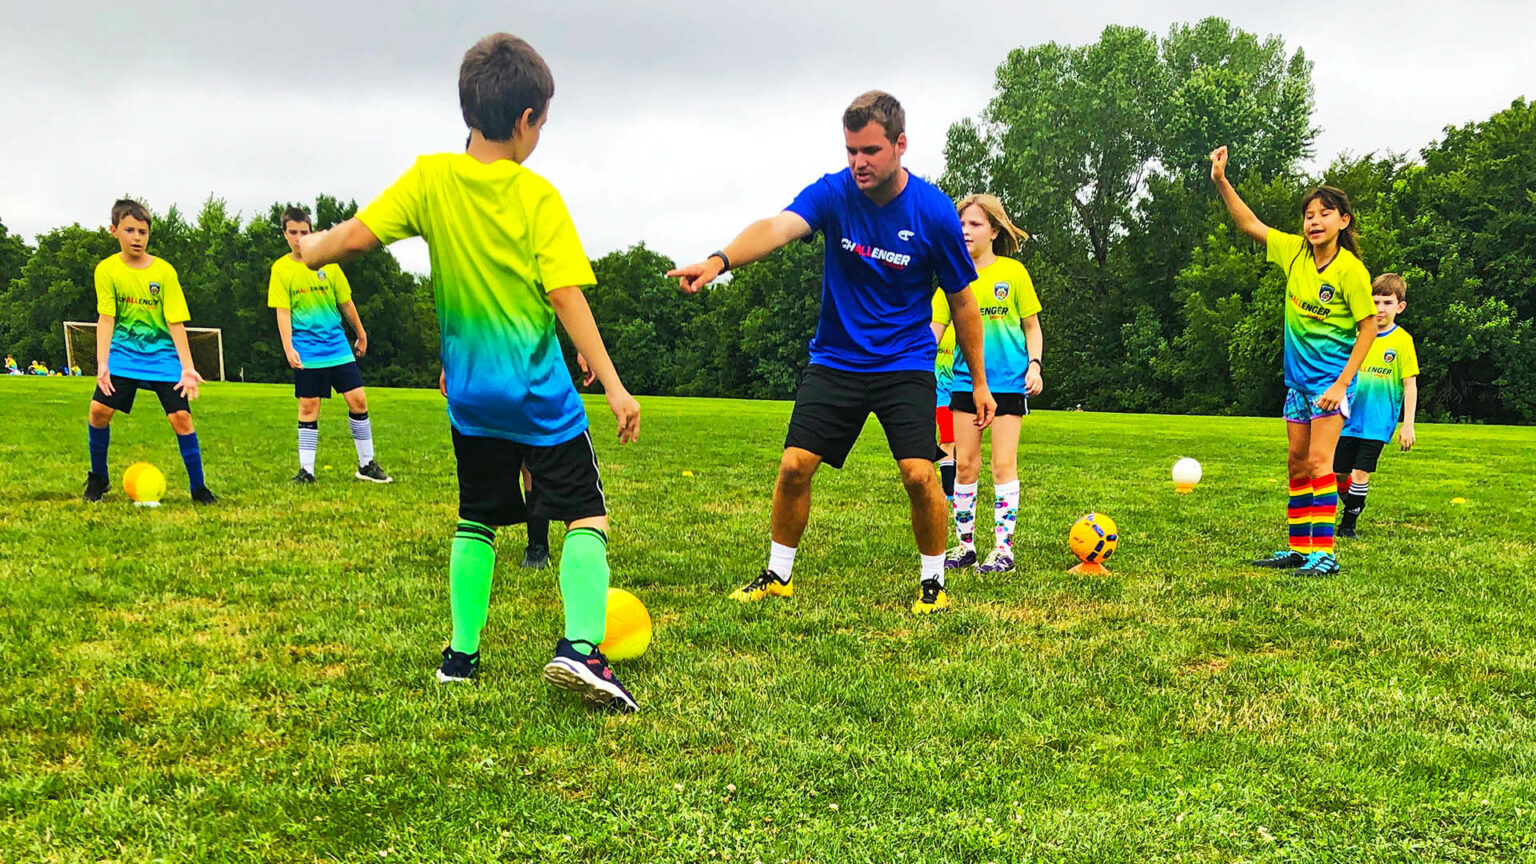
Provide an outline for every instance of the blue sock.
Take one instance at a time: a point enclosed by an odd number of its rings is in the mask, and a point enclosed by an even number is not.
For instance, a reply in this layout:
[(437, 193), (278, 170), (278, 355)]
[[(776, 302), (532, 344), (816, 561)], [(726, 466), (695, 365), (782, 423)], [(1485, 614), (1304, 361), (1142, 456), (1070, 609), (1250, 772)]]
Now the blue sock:
[(190, 490), (195, 491), (205, 485), (199, 444), (196, 432), (177, 436), (179, 448), (188, 474)]
[(91, 472), (103, 477), (109, 477), (107, 459), (110, 436), (110, 427), (97, 428), (88, 424), (89, 438), (89, 448), (91, 463)]

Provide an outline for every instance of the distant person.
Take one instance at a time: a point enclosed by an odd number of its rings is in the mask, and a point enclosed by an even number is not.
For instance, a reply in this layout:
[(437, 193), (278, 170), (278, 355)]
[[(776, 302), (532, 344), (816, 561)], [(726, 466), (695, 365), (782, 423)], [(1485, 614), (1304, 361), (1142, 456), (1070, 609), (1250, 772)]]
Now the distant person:
[[(301, 239), (312, 232), (312, 222), (307, 210), (292, 206), (281, 214), (282, 232), (291, 252), (271, 264), (267, 305), (274, 310), (286, 360), (293, 369), (297, 401), (299, 471), (291, 480), (297, 484), (314, 484), (321, 400), (330, 398), (333, 391), (342, 395), (348, 407), (349, 427), (359, 465), (353, 477), (375, 483), (388, 483), (393, 480), (376, 462), (371, 421), (361, 375), (356, 359), (365, 356), (369, 340), (352, 299), (350, 284), (340, 267), (333, 263), (316, 270), (305, 265), (299, 253)], [(342, 317), (351, 325), (355, 339), (349, 346)]]
[(1358, 520), (1365, 507), (1372, 473), (1376, 471), (1380, 453), (1396, 432), (1401, 451), (1408, 452), (1416, 443), (1415, 422), (1419, 367), (1414, 340), (1395, 320), (1406, 309), (1406, 281), (1400, 274), (1388, 273), (1376, 277), (1372, 284), (1377, 335), (1359, 371), (1354, 408), (1345, 426), (1335, 453), (1334, 468), (1339, 488), (1348, 490), (1340, 497), (1343, 509), (1338, 528), (1338, 536), (1355, 538)]
[(112, 206), (110, 231), (120, 244), (120, 252), (100, 262), (94, 271), (98, 316), (97, 335), (97, 384), (89, 412), (89, 445), (91, 464), (83, 497), (88, 502), (100, 501), (110, 487), (107, 461), (111, 422), (115, 412), (131, 413), (138, 389), (155, 392), (175, 434), (188, 477), (191, 500), (202, 505), (218, 501), (206, 485), (199, 442), (188, 406), (204, 380), (194, 366), (184, 326), (190, 316), (176, 272), (169, 263), (146, 252), (152, 220), (147, 209), (137, 201), (121, 199)]

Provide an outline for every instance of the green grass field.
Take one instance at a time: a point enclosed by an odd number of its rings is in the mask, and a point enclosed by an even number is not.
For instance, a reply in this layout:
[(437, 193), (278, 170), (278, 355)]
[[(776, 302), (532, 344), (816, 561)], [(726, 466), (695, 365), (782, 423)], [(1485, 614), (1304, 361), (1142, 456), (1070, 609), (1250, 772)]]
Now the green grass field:
[[(216, 508), (193, 509), (173, 439), (151, 396), (113, 427), (113, 478), (141, 458), (164, 468), (172, 488), (160, 510), (134, 509), (117, 490), (98, 506), (81, 503), (89, 380), (0, 379), (0, 657), (0, 861), (458, 861), (749, 862), (962, 861), (1187, 862), (1536, 861), (1536, 429), (1422, 425), (1414, 454), (1385, 454), (1358, 541), (1342, 541), (1340, 577), (1311, 582), (1243, 566), (1276, 546), (1284, 525), (1284, 435), (1280, 421), (1041, 412), (1025, 421), (1018, 573), (951, 577), (958, 608), (929, 620), (910, 617), (917, 567), (903, 490), (873, 424), (844, 471), (820, 474), (792, 600), (741, 607), (725, 595), (763, 567), (770, 488), (788, 414), (788, 404), (646, 398), (641, 442), (619, 449), (603, 402), (589, 399), (612, 511), (612, 578), (647, 601), (657, 624), (650, 653), (619, 668), (644, 709), (631, 718), (588, 713), (539, 678), (561, 626), (554, 573), (519, 572), (522, 529), (504, 529), (480, 687), (441, 688), (430, 677), (449, 631), (446, 562), (457, 505), (446, 419), (435, 391), (371, 391), (380, 461), (399, 481), (384, 488), (356, 482), (342, 404), (333, 399), (322, 418), (319, 485), (294, 488), (294, 404), (287, 386), (210, 385), (195, 409)], [(1111, 578), (1068, 575), (1067, 527), (1090, 509), (1113, 515), (1123, 536)], [(1193, 496), (1173, 495), (1167, 470), (1180, 455), (1199, 457), (1207, 475)], [(981, 534), (990, 530), (990, 493), (983, 484)]]

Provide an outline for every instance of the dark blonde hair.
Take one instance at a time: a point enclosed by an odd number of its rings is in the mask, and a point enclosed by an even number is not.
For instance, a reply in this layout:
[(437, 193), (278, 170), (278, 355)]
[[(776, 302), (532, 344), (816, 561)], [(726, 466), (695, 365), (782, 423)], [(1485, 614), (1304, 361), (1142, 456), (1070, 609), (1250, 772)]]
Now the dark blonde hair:
[(1008, 216), (1001, 201), (996, 196), (982, 193), (968, 195), (957, 204), (957, 213), (963, 215), (964, 211), (971, 206), (978, 206), (986, 215), (992, 227), (999, 232), (993, 240), (993, 252), (998, 255), (1009, 256), (1016, 254), (1023, 241), (1028, 240), (1030, 235), (1015, 225)]
[(285, 232), (287, 223), (292, 222), (302, 223), (313, 228), (313, 224), (310, 216), (308, 212), (305, 208), (295, 206), (286, 208), (280, 217), (280, 228)]
[(124, 198), (116, 201), (111, 210), (111, 226), (116, 227), (124, 217), (130, 216), (147, 224), (151, 224), (151, 216), (146, 206), (137, 200)]
[(478, 129), (487, 140), (506, 141), (512, 138), (518, 121), (527, 110), (532, 110), (532, 121), (542, 117), (554, 92), (552, 73), (543, 59), (526, 41), (507, 33), (496, 33), (482, 39), (467, 51), (461, 64), (459, 79), (459, 91), (463, 120), (472, 129)]
[(894, 143), (905, 130), (905, 115), (903, 107), (895, 97), (883, 91), (871, 90), (857, 97), (846, 109), (843, 116), (843, 125), (847, 131), (856, 132), (862, 129), (871, 122), (878, 123), (883, 129), (888, 140)]
[(1393, 296), (1399, 301), (1404, 301), (1406, 297), (1406, 280), (1400, 275), (1396, 273), (1384, 273), (1377, 276), (1372, 282), (1372, 296)]

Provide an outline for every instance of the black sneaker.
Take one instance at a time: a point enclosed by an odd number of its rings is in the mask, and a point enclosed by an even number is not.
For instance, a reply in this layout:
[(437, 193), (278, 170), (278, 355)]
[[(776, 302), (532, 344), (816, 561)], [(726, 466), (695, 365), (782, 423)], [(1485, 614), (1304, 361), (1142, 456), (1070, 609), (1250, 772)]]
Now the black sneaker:
[(314, 484), (316, 480), (315, 476), (310, 472), (301, 467), (296, 475), (292, 478), (291, 482), (300, 485), (307, 485)]
[(106, 492), (110, 491), (111, 486), (109, 478), (89, 471), (83, 494), (84, 502), (100, 502)]
[(450, 646), (443, 649), (441, 666), (435, 672), (438, 683), (474, 683), (478, 674), (480, 655), (478, 651), (472, 654), (455, 651)]
[(1336, 536), (1346, 538), (1356, 538), (1357, 535), (1354, 523), (1340, 523), (1336, 530)]
[(217, 503), (218, 499), (205, 485), (191, 492), (191, 497), (192, 501), (199, 504), (208, 505)]
[(1295, 569), (1302, 566), (1306, 563), (1307, 557), (1298, 552), (1287, 550), (1281, 550), (1273, 553), (1270, 557), (1256, 560), (1252, 562), (1252, 566), (1271, 569)]
[(358, 479), (365, 480), (376, 483), (388, 483), (392, 482), (392, 478), (385, 473), (375, 460), (371, 460), (368, 464), (359, 468), (354, 476)]
[(591, 655), (584, 655), (577, 651), (569, 640), (562, 638), (557, 644), (555, 656), (543, 667), (543, 676), (548, 683), (557, 688), (575, 693), (585, 703), (592, 707), (612, 710), (623, 713), (631, 713), (638, 710), (638, 704), (618, 680), (603, 654), (594, 645)]
[(530, 544), (526, 547), (524, 557), (521, 563), (521, 567), (532, 569), (545, 569), (549, 563), (549, 546), (540, 544)]

